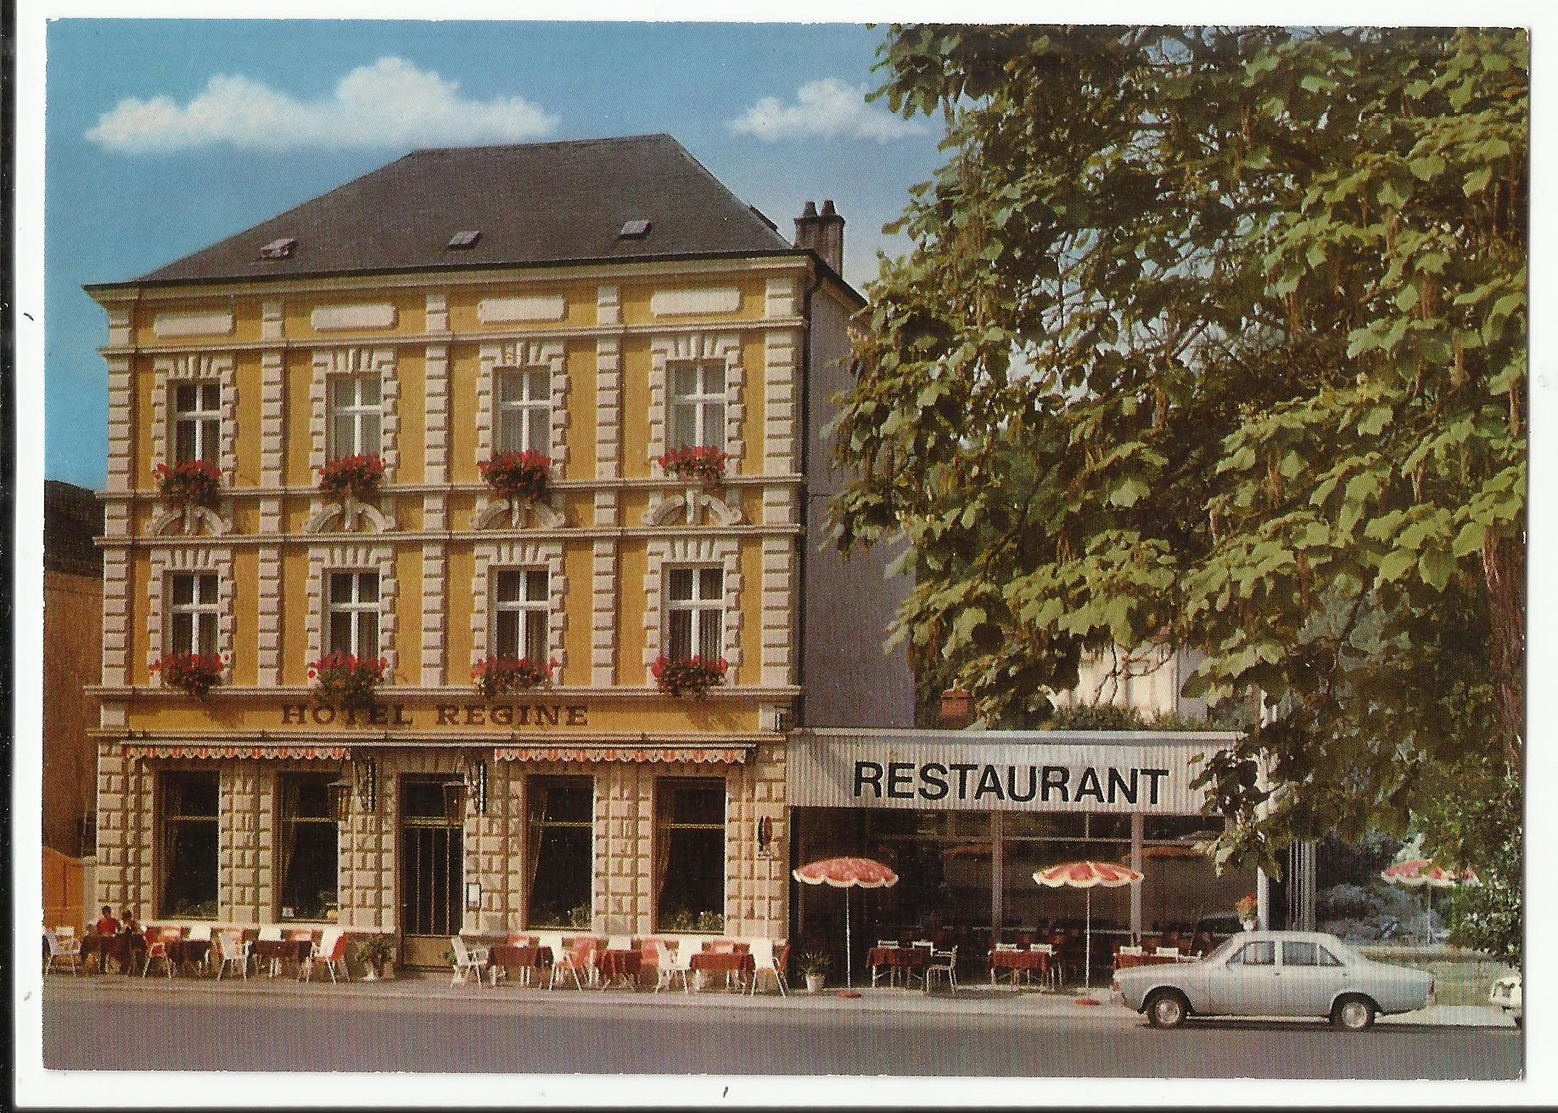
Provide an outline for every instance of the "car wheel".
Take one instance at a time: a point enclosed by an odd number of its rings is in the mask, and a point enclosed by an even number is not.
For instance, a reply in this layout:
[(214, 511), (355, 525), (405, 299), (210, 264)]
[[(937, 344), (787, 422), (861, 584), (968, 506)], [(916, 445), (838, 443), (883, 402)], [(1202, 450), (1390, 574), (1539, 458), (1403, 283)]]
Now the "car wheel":
[(1171, 990), (1160, 990), (1151, 995), (1146, 1006), (1146, 1013), (1150, 1025), (1159, 1028), (1175, 1028), (1182, 1024), (1189, 1012), (1188, 1003), (1181, 993)]
[(1342, 999), (1334, 1006), (1331, 1019), (1334, 1026), (1341, 1029), (1352, 1031), (1361, 1031), (1369, 1028), (1374, 1022), (1376, 1010), (1373, 1002), (1364, 997), (1350, 996)]

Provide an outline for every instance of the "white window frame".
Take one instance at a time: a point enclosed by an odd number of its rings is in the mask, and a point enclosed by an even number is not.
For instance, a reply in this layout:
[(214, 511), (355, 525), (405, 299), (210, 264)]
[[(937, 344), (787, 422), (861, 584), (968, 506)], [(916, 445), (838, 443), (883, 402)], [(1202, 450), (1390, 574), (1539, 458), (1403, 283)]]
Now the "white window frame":
[[(193, 380), (170, 383), (168, 387), (171, 395), (173, 457), (175, 462), (202, 461), (219, 464), (221, 455), (222, 387), (220, 380)], [(186, 390), (194, 391), (195, 399), (193, 407), (186, 409), (179, 404), (179, 394)], [(186, 457), (178, 452), (184, 440), (183, 430), (188, 427), (191, 455)], [(208, 403), (207, 394), (213, 390), (216, 396)]]
[[(384, 444), (384, 384), (380, 375), (374, 372), (329, 374), (326, 381), (327, 414), (326, 451), (328, 459), (362, 455), (382, 455)], [(351, 398), (343, 404), (338, 401), (336, 387), (343, 383), (351, 383)], [(364, 387), (370, 382), (377, 388), (377, 400), (370, 402), (364, 401)], [(349, 438), (340, 431), (343, 418), (351, 423)], [(370, 422), (374, 444), (368, 447)], [(349, 444), (341, 443), (348, 438)]]
[[(724, 451), (728, 440), (727, 415), (729, 373), (725, 363), (712, 360), (676, 360), (666, 363), (667, 414), (667, 449), (672, 450), (685, 447), (706, 447)], [(675, 388), (679, 376), (689, 370), (693, 375), (692, 391), (680, 394)], [(690, 414), (692, 440), (686, 440), (678, 434), (683, 418)], [(711, 384), (711, 377), (718, 375), (718, 389)]]
[[(383, 655), (384, 634), (382, 620), (383, 585), (380, 573), (375, 569), (332, 569), (327, 574), (324, 590), (326, 609), (324, 628), (325, 652), (329, 654), (344, 653), (367, 659), (377, 659)], [(348, 646), (339, 646), (334, 643), (335, 618), (343, 614), (348, 616)], [(372, 613), (374, 620), (374, 645), (371, 652), (365, 651), (362, 616)], [(336, 597), (334, 587), (337, 576), (350, 577), (350, 599), (343, 600)], [(364, 577), (374, 577), (375, 585), (374, 598), (370, 601), (362, 599)]]
[[(494, 369), (494, 406), (495, 412), (494, 453), (534, 451), (547, 456), (551, 454), (553, 404), (551, 370), (546, 367), (521, 367), (507, 366)], [(517, 396), (505, 397), (509, 384), (518, 384)]]
[[(169, 652), (197, 655), (214, 655), (220, 653), (221, 580), (215, 571), (185, 571), (171, 574), (168, 578), (167, 626)], [(178, 602), (179, 588), (184, 581), (190, 585), (190, 602)], [(181, 636), (181, 620), (188, 620), (187, 637)]]
[[(716, 660), (723, 654), (726, 604), (725, 569), (717, 565), (676, 565), (665, 569), (663, 654), (671, 659), (708, 658), (702, 647), (709, 642), (718, 647), (713, 655)], [(684, 657), (675, 652), (673, 629), (680, 615), (688, 615), (688, 651)], [(691, 594), (685, 598), (677, 598), (672, 587), (676, 580), (682, 573), (689, 576)], [(711, 593), (706, 581), (706, 573), (717, 573), (718, 581)]]
[[(492, 620), (488, 650), (495, 656), (500, 655), (500, 628), (506, 616), (515, 615), (518, 625), (517, 652), (510, 656), (545, 664), (550, 650), (550, 622), (552, 606), (550, 570), (544, 566), (494, 568), (490, 570)], [(505, 574), (517, 575), (520, 587), (520, 594), (518, 599), (504, 599), (500, 593)], [(530, 651), (532, 621), (539, 623), (539, 654)], [(532, 595), (535, 574), (541, 577), (539, 595)]]

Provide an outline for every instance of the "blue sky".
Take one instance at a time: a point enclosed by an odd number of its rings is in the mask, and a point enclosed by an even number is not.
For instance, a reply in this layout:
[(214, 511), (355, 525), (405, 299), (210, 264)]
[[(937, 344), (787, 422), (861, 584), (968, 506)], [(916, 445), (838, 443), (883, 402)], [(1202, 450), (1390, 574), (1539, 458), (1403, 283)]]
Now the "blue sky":
[(871, 66), (884, 30), (849, 24), (598, 23), (94, 19), (53, 21), (47, 31), (45, 206), (45, 475), (97, 488), (104, 482), (106, 449), (105, 316), (80, 288), (85, 283), (127, 280), (262, 220), (419, 147), (533, 141), (662, 132), (673, 134), (738, 196), (765, 212), (787, 235), (805, 200), (832, 198), (846, 219), (846, 277), (860, 287), (877, 272), (876, 251), (902, 252), (905, 240), (883, 236), (882, 226), (901, 214), (909, 186), (932, 175), (940, 122), (904, 121), (862, 97), (880, 83)]

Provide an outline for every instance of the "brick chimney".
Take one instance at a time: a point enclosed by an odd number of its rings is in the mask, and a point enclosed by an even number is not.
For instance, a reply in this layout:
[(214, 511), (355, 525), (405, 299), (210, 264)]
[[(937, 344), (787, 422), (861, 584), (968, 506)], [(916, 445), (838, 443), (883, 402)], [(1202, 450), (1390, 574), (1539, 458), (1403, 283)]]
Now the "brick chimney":
[(833, 200), (824, 200), (820, 216), (813, 201), (807, 201), (802, 215), (795, 219), (795, 234), (794, 245), (799, 248), (813, 250), (837, 275), (842, 276), (843, 236), (845, 221), (836, 211)]

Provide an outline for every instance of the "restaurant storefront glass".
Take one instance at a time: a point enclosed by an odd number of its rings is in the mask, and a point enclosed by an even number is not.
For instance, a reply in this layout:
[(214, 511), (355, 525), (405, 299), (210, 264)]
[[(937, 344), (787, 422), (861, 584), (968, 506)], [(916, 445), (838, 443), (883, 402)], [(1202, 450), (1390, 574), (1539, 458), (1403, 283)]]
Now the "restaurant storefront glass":
[(278, 776), (277, 876), (281, 879), (278, 919), (318, 920), (333, 916), (337, 909), (339, 826), (331, 813), (329, 795), (333, 775), (295, 773)]
[(161, 887), (156, 916), (208, 918), (216, 916), (218, 892), (219, 827), (219, 775), (215, 772), (169, 772), (161, 775), (159, 807)]
[(723, 779), (710, 778), (690, 779), (661, 778), (656, 784), (655, 883), (657, 887), (656, 924), (660, 931), (722, 931), (725, 902), (725, 841), (726, 786)]
[(594, 819), (594, 782), (592, 777), (566, 776), (533, 776), (528, 779), (527, 857), (529, 876), (526, 906), (528, 927), (590, 927), (591, 907)]

